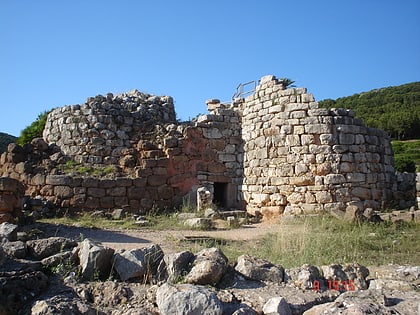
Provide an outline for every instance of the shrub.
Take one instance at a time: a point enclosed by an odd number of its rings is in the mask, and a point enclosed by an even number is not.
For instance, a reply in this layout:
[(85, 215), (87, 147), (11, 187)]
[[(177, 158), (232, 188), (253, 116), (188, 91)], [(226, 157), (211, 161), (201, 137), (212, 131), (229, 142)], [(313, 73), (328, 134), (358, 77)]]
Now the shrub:
[(44, 112), (39, 114), (36, 120), (30, 125), (21, 131), (21, 135), (20, 136), (17, 140), (16, 142), (20, 145), (25, 145), (23, 144), (29, 143), (35, 138), (43, 137), (42, 136), (42, 135), (46, 122), (47, 117), (49, 113), (49, 112), (45, 111)]
[(416, 165), (414, 161), (408, 157), (404, 156), (400, 157), (395, 157), (395, 170), (402, 173), (404, 172), (411, 173), (415, 173), (416, 171)]

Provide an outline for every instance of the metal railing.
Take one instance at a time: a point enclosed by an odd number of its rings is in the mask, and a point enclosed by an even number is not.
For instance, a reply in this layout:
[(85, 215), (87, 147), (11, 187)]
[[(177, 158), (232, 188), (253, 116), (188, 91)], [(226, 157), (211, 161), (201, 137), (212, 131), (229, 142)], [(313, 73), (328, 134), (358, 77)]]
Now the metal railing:
[(235, 94), (232, 96), (232, 100), (234, 100), (238, 98), (243, 98), (255, 92), (256, 88), (259, 83), (259, 80), (254, 80), (245, 83), (241, 83), (237, 86)]

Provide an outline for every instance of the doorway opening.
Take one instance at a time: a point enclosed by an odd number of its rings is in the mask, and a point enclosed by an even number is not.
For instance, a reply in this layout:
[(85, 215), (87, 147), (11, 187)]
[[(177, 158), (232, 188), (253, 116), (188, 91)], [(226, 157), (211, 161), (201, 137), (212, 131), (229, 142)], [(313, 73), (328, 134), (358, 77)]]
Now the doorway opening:
[(227, 208), (228, 206), (228, 183), (219, 182), (215, 182), (213, 185), (214, 190), (213, 197), (213, 203), (217, 206), (223, 208)]

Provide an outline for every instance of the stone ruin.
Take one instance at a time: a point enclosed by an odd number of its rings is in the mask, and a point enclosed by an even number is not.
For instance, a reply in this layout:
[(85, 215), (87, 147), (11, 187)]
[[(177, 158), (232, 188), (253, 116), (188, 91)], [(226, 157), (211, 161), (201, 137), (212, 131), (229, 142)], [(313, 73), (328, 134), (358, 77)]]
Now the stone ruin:
[[(167, 96), (155, 96), (135, 91), (118, 95), (109, 94), (87, 99), (86, 103), (54, 109), (48, 117), (42, 138), (22, 147), (12, 143), (1, 157), (0, 175), (18, 179), (24, 183), (30, 196), (41, 196), (61, 207), (91, 210), (124, 207), (132, 211), (147, 212), (154, 208), (171, 210), (183, 204), (195, 205), (197, 191), (201, 186), (217, 207), (247, 210), (251, 214), (261, 213), (266, 216), (285, 214), (331, 213), (343, 217), (348, 207), (382, 209), (401, 201), (408, 207), (415, 204), (415, 185), (399, 190), (402, 182), (396, 178), (390, 139), (384, 131), (366, 127), (351, 110), (320, 108), (312, 95), (304, 88), (286, 88), (282, 81), (273, 76), (265, 76), (255, 84), (248, 96), (238, 93), (232, 102), (223, 103), (216, 99), (207, 101), (208, 114), (199, 116), (191, 122), (177, 122), (172, 98)], [(113, 170), (106, 176), (86, 175), (63, 170), (68, 163), (98, 170)]]
[(15, 218), (19, 217), (21, 213), (22, 201), (25, 192), (25, 188), (18, 180), (10, 178), (4, 177), (0, 177), (0, 224), (4, 222), (10, 222)]

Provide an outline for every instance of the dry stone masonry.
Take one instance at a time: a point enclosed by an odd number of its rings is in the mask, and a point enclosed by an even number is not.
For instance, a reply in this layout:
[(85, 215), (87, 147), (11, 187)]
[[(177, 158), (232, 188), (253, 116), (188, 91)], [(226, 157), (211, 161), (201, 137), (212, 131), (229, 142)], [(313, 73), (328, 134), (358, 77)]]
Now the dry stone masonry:
[(252, 212), (257, 211), (279, 214), (284, 212), (297, 214), (306, 213), (333, 212), (343, 215), (348, 205), (355, 204), (361, 208), (369, 207), (376, 209), (382, 207), (381, 203), (390, 197), (394, 172), (392, 151), (389, 137), (383, 131), (366, 127), (360, 119), (354, 117), (354, 112), (342, 109), (331, 110), (320, 108), (312, 95), (304, 88), (284, 89), (282, 84), (272, 76), (265, 76), (261, 81), (254, 94), (246, 98), (242, 104), (242, 136), (244, 143), (244, 183), (242, 191), (248, 210)]
[[(286, 214), (332, 213), (343, 218), (347, 210), (371, 208), (377, 210), (396, 203), (403, 207), (414, 206), (416, 195), (415, 180), (408, 183), (403, 175), (395, 176), (390, 139), (383, 131), (366, 127), (351, 110), (320, 108), (312, 95), (304, 88), (286, 88), (282, 81), (273, 76), (264, 76), (247, 98), (235, 98), (231, 103), (222, 103), (216, 99), (207, 100), (208, 114), (199, 116), (191, 122), (177, 122), (172, 98), (168, 96), (156, 96), (135, 91), (118, 95), (109, 94), (90, 98), (83, 104), (56, 108), (48, 116), (43, 138), (21, 147), (12, 143), (0, 158), (1, 166), (0, 175), (20, 180), (27, 186), (26, 193), (33, 197), (40, 196), (61, 207), (92, 210), (122, 208), (143, 213), (152, 209), (172, 209), (186, 203), (194, 206), (197, 201), (197, 191), (202, 193), (207, 209), (209, 202), (223, 208), (246, 209), (250, 214), (261, 213), (267, 216)], [(92, 172), (73, 172), (70, 166), (79, 166)]]

